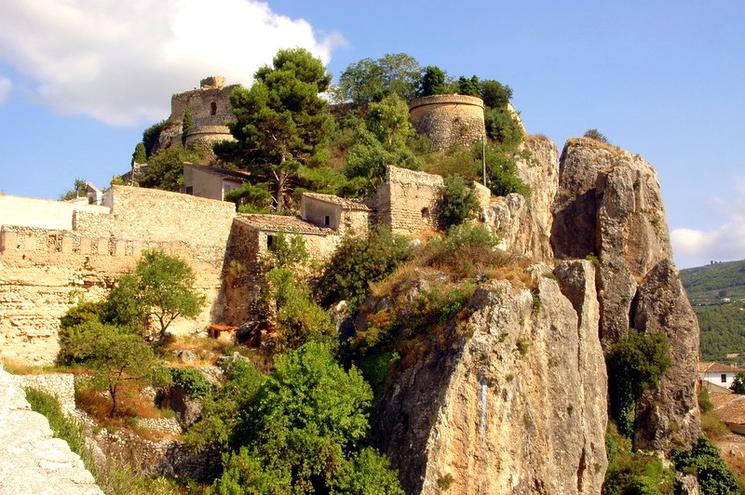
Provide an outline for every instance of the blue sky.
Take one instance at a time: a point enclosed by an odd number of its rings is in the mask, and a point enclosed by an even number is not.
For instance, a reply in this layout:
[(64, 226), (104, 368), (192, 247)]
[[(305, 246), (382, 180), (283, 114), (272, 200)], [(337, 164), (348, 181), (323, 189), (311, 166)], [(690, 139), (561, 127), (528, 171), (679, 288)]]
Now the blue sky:
[(200, 76), (220, 72), (242, 82), (280, 46), (305, 45), (324, 59), (335, 76), (356, 59), (406, 51), (425, 65), (436, 64), (455, 76), (475, 74), (509, 83), (529, 132), (546, 134), (561, 147), (565, 139), (596, 126), (614, 143), (642, 155), (658, 169), (679, 266), (692, 266), (713, 259), (745, 258), (745, 155), (740, 151), (745, 121), (745, 2), (661, 1), (594, 2), (564, 1), (482, 2), (302, 1), (275, 0), (263, 5), (245, 0), (182, 0), (117, 2), (105, 0), (34, 0), (0, 7), (0, 191), (10, 194), (55, 198), (79, 175), (100, 185), (127, 169), (131, 152), (144, 127), (168, 115), (169, 94), (197, 85)]

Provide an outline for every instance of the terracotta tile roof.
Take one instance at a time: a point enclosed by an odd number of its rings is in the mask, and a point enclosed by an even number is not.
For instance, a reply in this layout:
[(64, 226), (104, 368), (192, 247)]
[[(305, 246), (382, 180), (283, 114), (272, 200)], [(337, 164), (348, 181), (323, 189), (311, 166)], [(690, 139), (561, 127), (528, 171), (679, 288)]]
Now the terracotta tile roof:
[(308, 192), (304, 192), (302, 196), (315, 199), (329, 203), (338, 205), (345, 209), (351, 210), (372, 211), (370, 207), (359, 200), (344, 198), (338, 196), (326, 194)]
[(258, 230), (277, 232), (322, 235), (332, 234), (333, 230), (329, 228), (324, 228), (303, 220), (297, 217), (279, 215), (257, 214), (238, 214), (235, 219), (243, 224)]
[(726, 423), (745, 424), (745, 395), (729, 393), (710, 393), (709, 396), (711, 401), (714, 406), (713, 413), (717, 418)]
[(735, 367), (729, 365), (723, 364), (716, 362), (698, 362), (698, 373), (735, 373), (745, 371), (744, 369)]

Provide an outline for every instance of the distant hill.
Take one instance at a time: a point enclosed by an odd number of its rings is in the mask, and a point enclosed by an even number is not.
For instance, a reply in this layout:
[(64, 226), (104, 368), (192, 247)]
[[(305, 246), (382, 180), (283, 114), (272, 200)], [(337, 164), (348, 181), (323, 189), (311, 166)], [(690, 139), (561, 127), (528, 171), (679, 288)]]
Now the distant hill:
[(727, 353), (744, 353), (733, 361), (741, 362), (745, 361), (745, 260), (738, 261), (718, 263), (682, 270), (680, 274), (684, 286), (698, 318), (701, 331), (701, 357), (705, 360), (724, 360)]

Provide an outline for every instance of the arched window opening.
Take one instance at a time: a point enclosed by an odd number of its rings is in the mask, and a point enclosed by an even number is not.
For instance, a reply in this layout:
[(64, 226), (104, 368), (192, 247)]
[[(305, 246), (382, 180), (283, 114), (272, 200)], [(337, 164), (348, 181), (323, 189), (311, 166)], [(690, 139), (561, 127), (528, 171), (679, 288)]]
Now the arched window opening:
[(216, 102), (212, 102), (211, 105), (211, 115), (216, 115), (217, 111), (217, 106)]

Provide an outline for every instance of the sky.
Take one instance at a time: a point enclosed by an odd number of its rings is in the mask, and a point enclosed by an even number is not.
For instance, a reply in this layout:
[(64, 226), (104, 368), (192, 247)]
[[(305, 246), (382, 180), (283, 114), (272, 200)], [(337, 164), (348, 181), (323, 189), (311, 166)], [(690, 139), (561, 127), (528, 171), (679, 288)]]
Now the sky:
[(472, 75), (504, 82), (514, 89), (514, 102), (529, 132), (548, 135), (561, 148), (566, 139), (597, 127), (612, 143), (642, 155), (656, 168), (661, 183), (676, 261), (680, 268), (745, 257), (745, 153), (741, 152), (745, 126), (745, 1), (692, 0), (562, 1), (363, 1), (145, 0), (0, 0), (0, 193), (55, 199), (79, 176), (101, 186), (128, 169), (131, 153), (144, 128), (168, 116), (171, 94), (196, 87), (203, 76), (223, 73), (229, 81), (250, 85), (252, 74), (280, 48), (303, 46), (322, 59), (334, 77), (359, 59), (404, 51), (424, 65), (439, 65), (453, 76)]

